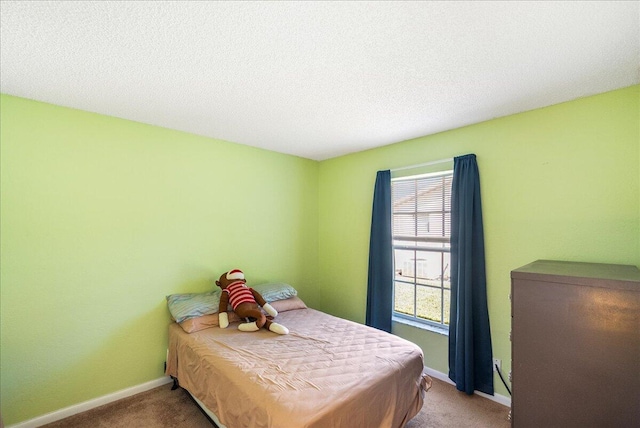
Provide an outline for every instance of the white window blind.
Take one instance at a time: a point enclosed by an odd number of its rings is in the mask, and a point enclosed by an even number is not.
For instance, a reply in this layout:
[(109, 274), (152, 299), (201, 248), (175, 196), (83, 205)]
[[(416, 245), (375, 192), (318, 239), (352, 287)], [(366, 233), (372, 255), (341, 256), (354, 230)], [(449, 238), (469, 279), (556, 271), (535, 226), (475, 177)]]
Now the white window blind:
[(395, 268), (394, 283), (394, 315), (439, 327), (447, 327), (449, 322), (450, 280), (449, 275), (451, 220), (451, 193), (452, 171), (441, 172), (441, 173), (401, 178), (392, 180), (393, 240)]

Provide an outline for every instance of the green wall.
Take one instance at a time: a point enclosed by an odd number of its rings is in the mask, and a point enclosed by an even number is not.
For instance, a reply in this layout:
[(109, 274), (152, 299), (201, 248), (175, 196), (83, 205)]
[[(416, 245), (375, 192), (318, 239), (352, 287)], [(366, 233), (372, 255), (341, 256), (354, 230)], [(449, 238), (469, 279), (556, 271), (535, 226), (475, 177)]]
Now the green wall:
[(216, 286), (212, 281), (229, 268), (241, 267), (252, 284), (279, 279), (297, 286), (301, 297), (313, 305), (316, 298), (317, 272), (317, 162), (118, 119), (3, 95), (0, 99), (1, 147), (1, 250), (0, 303), (1, 328), (0, 375), (3, 419), (9, 425), (163, 376), (166, 347), (166, 331), (169, 319), (164, 296), (171, 293), (207, 291)]
[[(539, 258), (640, 265), (640, 86), (636, 86), (326, 161), (317, 162), (156, 127), (3, 95), (0, 99), (0, 265), (0, 377), (3, 420), (9, 425), (160, 377), (165, 356), (168, 315), (164, 298), (167, 293), (209, 291), (216, 276), (230, 267), (243, 267), (251, 284), (278, 279), (295, 285), (308, 305), (356, 321), (364, 322), (371, 203), (376, 171), (472, 153), (477, 155), (481, 176), (486, 245), (489, 306), (495, 356), (502, 359), (505, 373), (510, 369), (509, 271)], [(422, 346), (427, 366), (447, 373), (447, 337), (396, 324), (393, 332)], [(497, 393), (508, 394), (496, 377)]]
[[(462, 128), (325, 161), (320, 164), (319, 213), (319, 268), (321, 296), (320, 309), (363, 323), (365, 313), (369, 232), (373, 189), (376, 170), (401, 167), (471, 153), (476, 153), (480, 170), (485, 236), (489, 309), (494, 357), (502, 359), (504, 374), (510, 370), (510, 270), (538, 259), (551, 259), (640, 265), (640, 133), (639, 86), (628, 88), (486, 122)], [(395, 323), (394, 332), (420, 345), (425, 353), (425, 365), (444, 373), (448, 372), (447, 337)], [(507, 392), (496, 375), (496, 392), (508, 396)]]

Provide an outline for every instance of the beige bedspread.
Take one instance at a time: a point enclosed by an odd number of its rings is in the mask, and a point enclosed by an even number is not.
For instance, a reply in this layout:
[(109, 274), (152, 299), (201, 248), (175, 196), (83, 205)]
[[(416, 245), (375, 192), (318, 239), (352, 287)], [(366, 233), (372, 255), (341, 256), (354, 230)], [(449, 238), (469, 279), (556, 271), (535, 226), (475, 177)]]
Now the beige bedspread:
[(210, 328), (188, 335), (176, 324), (170, 325), (167, 374), (178, 378), (180, 385), (205, 404), (227, 428), (254, 427), (364, 427), (401, 427), (422, 408), (424, 392), (430, 387), (431, 379), (423, 373), (423, 355), (421, 349), (412, 343), (393, 335), (311, 309), (301, 309), (280, 313), (276, 320), (289, 328), (291, 334), (282, 336), (265, 330), (250, 333), (237, 331), (237, 324), (232, 324), (226, 329)]

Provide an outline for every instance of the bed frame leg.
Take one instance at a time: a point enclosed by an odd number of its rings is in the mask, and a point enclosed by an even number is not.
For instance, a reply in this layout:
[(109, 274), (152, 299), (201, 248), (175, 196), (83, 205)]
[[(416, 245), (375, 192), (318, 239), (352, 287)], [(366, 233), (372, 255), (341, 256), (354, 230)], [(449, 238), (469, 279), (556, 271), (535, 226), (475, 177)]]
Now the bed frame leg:
[(172, 391), (178, 389), (179, 387), (178, 379), (172, 376), (171, 377), (173, 381), (173, 384), (171, 389)]

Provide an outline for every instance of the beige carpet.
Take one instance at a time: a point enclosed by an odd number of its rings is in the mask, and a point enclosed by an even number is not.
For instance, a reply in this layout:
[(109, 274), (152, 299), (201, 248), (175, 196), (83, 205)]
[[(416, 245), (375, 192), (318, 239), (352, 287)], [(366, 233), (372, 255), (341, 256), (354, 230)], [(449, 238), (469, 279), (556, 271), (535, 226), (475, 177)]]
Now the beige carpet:
[[(192, 400), (186, 391), (179, 389), (172, 392), (170, 384), (87, 411), (45, 426), (51, 428), (211, 428), (213, 425)], [(509, 409), (506, 407), (476, 395), (468, 396), (447, 383), (434, 379), (432, 388), (425, 396), (425, 402), (421, 412), (407, 424), (406, 428), (452, 427), (461, 428), (473, 427), (478, 428), (509, 428), (511, 423), (507, 420)]]
[(452, 385), (433, 378), (433, 386), (426, 394), (422, 410), (407, 424), (405, 428), (425, 428), (448, 427), (473, 428), (508, 428), (512, 425), (508, 419), (509, 408), (488, 399), (475, 395), (470, 396), (458, 390)]

